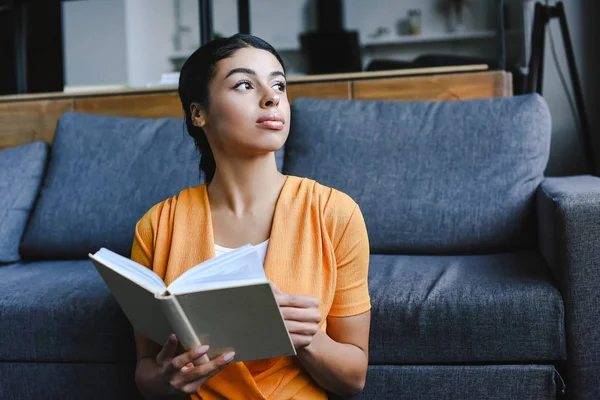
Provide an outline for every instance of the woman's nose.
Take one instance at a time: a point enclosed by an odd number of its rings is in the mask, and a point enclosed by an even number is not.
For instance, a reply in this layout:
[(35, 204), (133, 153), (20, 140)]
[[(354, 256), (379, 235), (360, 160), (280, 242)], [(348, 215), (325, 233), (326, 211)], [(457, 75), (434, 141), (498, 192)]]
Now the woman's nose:
[(270, 91), (265, 94), (261, 100), (261, 106), (262, 108), (266, 108), (275, 107), (279, 105), (280, 99), (280, 95), (272, 91)]

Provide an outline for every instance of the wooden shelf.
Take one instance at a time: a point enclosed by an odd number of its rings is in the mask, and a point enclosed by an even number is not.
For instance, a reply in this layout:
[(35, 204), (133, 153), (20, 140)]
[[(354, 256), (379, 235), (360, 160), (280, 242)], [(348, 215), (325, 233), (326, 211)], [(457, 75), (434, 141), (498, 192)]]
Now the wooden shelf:
[(487, 39), (495, 38), (497, 36), (497, 32), (493, 30), (488, 31), (471, 31), (452, 33), (444, 33), (428, 34), (409, 36), (400, 36), (377, 38), (367, 38), (362, 42), (362, 46), (367, 47), (390, 45), (411, 44), (445, 42)]
[[(497, 32), (493, 30), (488, 31), (469, 31), (453, 33), (433, 33), (412, 36), (408, 35), (404, 36), (388, 36), (380, 38), (365, 38), (361, 40), (360, 46), (366, 48), (380, 46), (385, 46), (432, 43), (488, 39), (496, 38)], [(280, 52), (291, 51), (300, 51), (299, 44), (295, 43), (280, 44), (275, 46), (276, 50)]]
[[(0, 96), (0, 149), (24, 144), (39, 140), (52, 141), (57, 123), (61, 116), (68, 111), (142, 118), (158, 118), (169, 117), (183, 119), (181, 104), (175, 87), (150, 90), (135, 90), (112, 93), (68, 94), (64, 93), (19, 95), (15, 96)], [(322, 82), (308, 82), (304, 81), (289, 85), (288, 98), (290, 102), (299, 97), (326, 98), (352, 100), (425, 101), (452, 100), (512, 96), (511, 74), (503, 71), (476, 72), (455, 74), (427, 75), (400, 77), (403, 70), (396, 72), (397, 76), (382, 77), (382, 74), (364, 73), (357, 75), (347, 75), (348, 79)]]
[[(299, 84), (332, 82), (348, 80), (362, 80), (384, 78), (397, 78), (409, 76), (420, 76), (457, 73), (466, 73), (470, 72), (474, 73), (481, 72), (488, 70), (488, 66), (483, 64), (481, 65), (470, 65), (439, 67), (405, 69), (385, 71), (376, 71), (349, 73), (330, 74), (318, 75), (303, 75), (289, 76), (287, 80), (287, 84)], [(123, 87), (122, 89), (114, 90), (108, 90), (101, 92), (94, 90), (87, 92), (83, 90), (73, 90), (69, 93), (62, 92), (48, 93), (21, 94), (0, 96), (0, 104), (4, 103), (24, 101), (44, 101), (58, 99), (72, 99), (90, 97), (99, 97), (115, 95), (133, 95), (158, 94), (168, 92), (173, 92), (176, 96), (177, 85), (166, 85), (162, 86), (135, 88)]]
[[(486, 30), (482, 31), (468, 31), (452, 33), (427, 33), (420, 35), (392, 36), (388, 36), (380, 38), (365, 38), (361, 41), (360, 46), (366, 48), (381, 46), (405, 45), (435, 43), (463, 41), (493, 39), (497, 37), (497, 32), (494, 30)], [(278, 52), (300, 51), (300, 47), (299, 43), (290, 43), (275, 44), (274, 46)], [(186, 59), (194, 50), (188, 50), (175, 53), (168, 57), (172, 60), (177, 60)], [(509, 31), (505, 33), (507, 36), (515, 34), (517, 32)]]

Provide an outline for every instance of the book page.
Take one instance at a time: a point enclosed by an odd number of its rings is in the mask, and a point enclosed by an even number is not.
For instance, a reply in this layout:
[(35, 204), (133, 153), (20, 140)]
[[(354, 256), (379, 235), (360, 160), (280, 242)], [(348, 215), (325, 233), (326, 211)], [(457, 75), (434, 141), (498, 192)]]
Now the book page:
[(93, 255), (89, 257), (99, 262), (104, 266), (111, 269), (155, 294), (161, 294), (165, 292), (166, 286), (160, 277), (148, 268), (133, 261), (126, 257), (124, 257), (105, 248), (102, 248)]
[(169, 285), (168, 290), (174, 294), (186, 293), (196, 291), (252, 284), (263, 282), (267, 282), (263, 266), (257, 251), (252, 245), (247, 245), (232, 251), (206, 261), (188, 270)]

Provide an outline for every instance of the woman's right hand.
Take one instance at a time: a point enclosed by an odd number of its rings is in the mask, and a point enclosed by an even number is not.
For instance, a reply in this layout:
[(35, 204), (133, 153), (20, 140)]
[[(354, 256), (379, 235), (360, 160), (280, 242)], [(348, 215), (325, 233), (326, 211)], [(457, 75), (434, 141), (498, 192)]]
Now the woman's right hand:
[(208, 350), (209, 346), (197, 346), (177, 355), (178, 338), (172, 334), (159, 353), (156, 357), (156, 361), (160, 369), (160, 374), (163, 380), (169, 387), (170, 391), (173, 395), (182, 394), (193, 394), (197, 392), (206, 381), (230, 364), (236, 354), (232, 352), (224, 354), (212, 360), (206, 362), (202, 361)]

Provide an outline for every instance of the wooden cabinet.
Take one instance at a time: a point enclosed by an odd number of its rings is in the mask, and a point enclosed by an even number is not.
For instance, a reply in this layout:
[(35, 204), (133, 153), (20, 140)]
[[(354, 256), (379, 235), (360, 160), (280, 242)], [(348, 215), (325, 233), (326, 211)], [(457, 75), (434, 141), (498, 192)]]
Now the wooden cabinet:
[[(52, 141), (56, 124), (62, 114), (67, 111), (149, 118), (169, 117), (182, 118), (183, 113), (177, 92), (173, 87), (168, 89), (140, 90), (128, 92), (81, 94), (68, 94), (60, 93), (41, 95), (29, 95), (0, 97), (0, 149), (19, 145), (38, 140)], [(290, 79), (288, 83), (288, 97), (290, 102), (299, 97), (340, 99), (383, 100), (452, 100), (512, 96), (511, 74), (501, 71), (492, 71), (438, 74), (418, 76), (402, 76), (410, 72), (400, 70), (396, 72), (347, 74)]]

